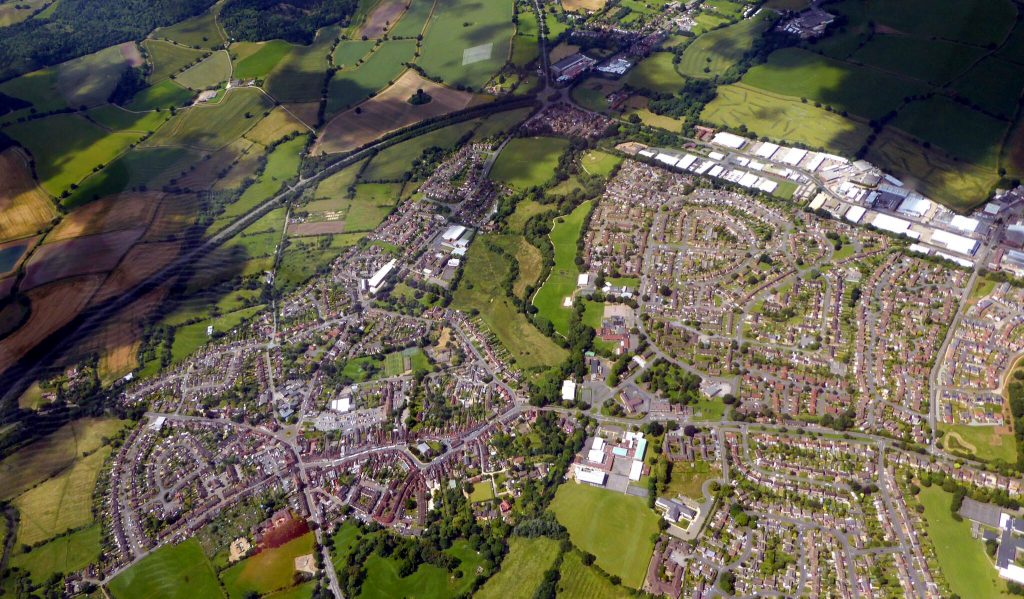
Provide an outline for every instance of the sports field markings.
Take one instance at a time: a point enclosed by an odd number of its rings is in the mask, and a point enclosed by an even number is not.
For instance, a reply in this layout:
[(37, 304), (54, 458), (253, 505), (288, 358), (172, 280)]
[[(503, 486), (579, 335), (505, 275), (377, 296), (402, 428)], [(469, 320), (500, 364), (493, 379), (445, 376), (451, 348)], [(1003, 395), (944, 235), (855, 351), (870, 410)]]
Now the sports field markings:
[(488, 43), (464, 49), (462, 64), (464, 66), (486, 60), (491, 57), (493, 43)]

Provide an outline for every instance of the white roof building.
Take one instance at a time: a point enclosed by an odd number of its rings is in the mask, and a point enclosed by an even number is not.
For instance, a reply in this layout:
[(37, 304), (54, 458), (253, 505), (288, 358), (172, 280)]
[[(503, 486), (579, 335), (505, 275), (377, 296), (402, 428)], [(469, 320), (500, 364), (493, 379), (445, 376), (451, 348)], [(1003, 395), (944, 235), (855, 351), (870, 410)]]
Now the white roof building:
[(745, 138), (728, 132), (717, 132), (712, 140), (712, 143), (722, 146), (734, 149), (740, 149), (749, 141)]
[(367, 280), (367, 284), (369, 289), (369, 293), (373, 295), (377, 293), (386, 279), (393, 270), (397, 262), (396, 259), (392, 259)]
[(844, 216), (845, 219), (856, 224), (861, 222), (867, 210), (863, 207), (859, 206), (852, 206), (846, 213)]
[(979, 246), (979, 241), (942, 230), (934, 230), (931, 237), (931, 243), (941, 245), (952, 251), (963, 254), (969, 255), (973, 255)]
[(330, 410), (338, 412), (348, 412), (351, 408), (351, 397), (347, 396), (343, 396), (338, 398), (331, 401), (330, 406)]
[(575, 399), (576, 391), (576, 383), (571, 380), (564, 380), (562, 385), (561, 392), (561, 396), (563, 401), (572, 401)]
[(877, 213), (871, 223), (872, 225), (879, 229), (890, 232), (904, 235), (908, 234), (910, 227), (912, 223), (906, 220), (894, 217), (885, 214)]
[(603, 486), (606, 478), (606, 473), (598, 469), (582, 465), (575, 465), (575, 477), (577, 482), (587, 483), (594, 485)]
[(629, 480), (634, 481), (638, 481), (642, 475), (643, 465), (643, 461), (639, 460), (634, 460), (631, 464), (630, 472), (628, 476)]

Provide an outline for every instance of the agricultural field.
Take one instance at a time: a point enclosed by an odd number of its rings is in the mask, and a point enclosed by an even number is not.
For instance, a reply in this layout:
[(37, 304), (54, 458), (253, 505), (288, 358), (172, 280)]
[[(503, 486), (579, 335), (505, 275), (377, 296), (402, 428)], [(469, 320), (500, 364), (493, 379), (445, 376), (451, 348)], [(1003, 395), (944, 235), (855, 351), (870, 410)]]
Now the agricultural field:
[(0, 171), (5, 175), (0, 181), (0, 242), (5, 242), (35, 234), (49, 223), (56, 213), (51, 200), (32, 178), (32, 174), (23, 154), (13, 147), (0, 152)]
[(231, 74), (231, 61), (227, 51), (218, 51), (176, 76), (175, 81), (180, 84), (190, 89), (197, 91), (218, 86), (227, 81)]
[(68, 106), (80, 107), (85, 106), (89, 107), (105, 103), (116, 85), (121, 73), (137, 59), (141, 65), (141, 59), (133, 42), (113, 46), (92, 54), (63, 63), (57, 69), (56, 88)]
[(152, 136), (145, 144), (149, 147), (180, 146), (211, 150), (223, 147), (240, 137), (257, 123), (272, 106), (272, 102), (259, 90), (250, 88), (230, 89), (218, 103), (197, 106), (185, 111), (181, 111)]
[(52, 0), (20, 0), (19, 2), (11, 1), (0, 4), (0, 27), (6, 27), (24, 21), (41, 9), (54, 1)]
[(134, 189), (159, 189), (188, 170), (191, 166), (200, 161), (202, 155), (194, 149), (174, 147), (148, 148), (137, 146), (115, 160), (102, 170), (87, 177), (74, 192), (60, 202), (65, 208), (74, 208), (107, 196)]
[(225, 41), (224, 35), (217, 23), (212, 11), (206, 11), (200, 15), (173, 25), (156, 29), (150, 36), (154, 38), (169, 40), (187, 46), (209, 50), (221, 47)]
[(263, 595), (292, 586), (296, 558), (313, 553), (314, 534), (310, 532), (279, 547), (263, 550), (256, 554), (237, 563), (221, 573), (221, 578), (230, 598), (241, 598), (254, 591)]
[(560, 138), (546, 137), (536, 137), (534, 138), (516, 138), (509, 141), (495, 162), (490, 174), (491, 179), (520, 189), (525, 189), (546, 184), (552, 179), (560, 157), (568, 147), (568, 141)]
[(460, 285), (454, 294), (453, 308), (465, 311), (478, 310), (483, 321), (494, 333), (500, 342), (511, 354), (516, 364), (525, 369), (554, 366), (564, 359), (566, 352), (534, 327), (515, 307), (504, 293), (501, 283), (510, 267), (508, 260), (488, 247), (488, 236), (480, 235), (474, 239), (467, 254), (467, 264)]
[(666, 52), (655, 52), (635, 66), (625, 77), (626, 82), (635, 87), (665, 94), (673, 94), (679, 91), (685, 81), (684, 77), (676, 70), (676, 66), (673, 62), (674, 54)]
[(11, 566), (21, 568), (29, 573), (34, 584), (42, 584), (54, 573), (69, 573), (77, 571), (98, 560), (100, 556), (101, 524), (95, 524), (73, 533), (56, 538), (40, 546), (33, 548), (31, 552), (15, 554), (10, 561)]
[(295, 117), (283, 107), (279, 106), (273, 109), (267, 117), (261, 120), (251, 129), (245, 133), (244, 138), (264, 146), (268, 146), (292, 133), (302, 133), (308, 131), (307, 126)]
[(584, 564), (579, 551), (571, 551), (564, 555), (562, 565), (560, 569), (560, 579), (558, 585), (558, 597), (562, 599), (622, 599), (633, 596), (629, 591), (619, 586), (614, 585), (593, 568)]
[(159, 83), (147, 87), (136, 94), (124, 107), (130, 110), (137, 111), (157, 110), (185, 106), (191, 102), (195, 94), (191, 91), (171, 80), (167, 79)]
[(69, 530), (88, 525), (93, 521), (92, 498), (100, 468), (111, 451), (109, 447), (104, 447), (78, 460), (69, 469), (16, 497), (12, 503), (19, 513), (20, 518), (17, 534), (17, 543), (31, 545), (44, 541)]
[(241, 49), (245, 47), (246, 53), (245, 57), (235, 60), (233, 76), (239, 80), (262, 79), (268, 75), (276, 66), (292, 49), (292, 45), (279, 39), (260, 43), (244, 42), (231, 45), (231, 52), (236, 55), (241, 56)]
[(652, 536), (658, 531), (658, 515), (648, 508), (644, 499), (587, 485), (568, 482), (560, 486), (551, 507), (559, 521), (569, 530), (570, 538), (577, 547), (596, 556), (596, 563), (609, 574), (620, 576), (625, 586), (639, 588), (643, 582), (653, 550)]
[(501, 562), (500, 569), (480, 590), (475, 596), (480, 599), (502, 599), (515, 596), (531, 596), (542, 581), (544, 572), (553, 565), (559, 552), (559, 542), (544, 536), (530, 539), (514, 537), (509, 541), (509, 552)]
[(404, 63), (411, 61), (415, 51), (415, 42), (411, 40), (399, 40), (384, 43), (378, 46), (368, 58), (359, 66), (336, 72), (328, 87), (327, 114), (332, 115), (349, 108), (370, 97), (391, 84), (405, 69)]
[(148, 79), (151, 84), (155, 84), (165, 80), (188, 66), (202, 59), (205, 52), (159, 40), (145, 40), (142, 45), (148, 55), (148, 60), (152, 68)]
[(746, 19), (732, 25), (706, 33), (698, 38), (685, 49), (677, 69), (680, 74), (695, 78), (708, 78), (721, 75), (738, 63), (743, 56), (752, 49), (754, 43), (773, 23), (775, 19), (769, 12), (763, 12), (756, 18)]
[(472, 132), (479, 123), (478, 121), (467, 121), (460, 123), (454, 124), (385, 148), (374, 157), (363, 174), (363, 179), (370, 181), (399, 181), (411, 167), (413, 161), (419, 158), (426, 149), (432, 146), (443, 148), (452, 148), (464, 134)]
[(345, 70), (354, 69), (360, 66), (359, 62), (375, 49), (379, 47), (376, 42), (369, 40), (343, 40), (336, 48), (333, 57), (333, 62), (336, 67)]
[(985, 49), (931, 39), (914, 38), (901, 35), (876, 35), (865, 46), (853, 54), (849, 59), (884, 70), (897, 73), (935, 85), (943, 85), (966, 71), (986, 53)]
[(539, 315), (549, 320), (557, 331), (563, 335), (568, 334), (569, 322), (572, 308), (565, 305), (566, 299), (572, 297), (576, 289), (579, 271), (575, 261), (577, 250), (577, 241), (581, 233), (584, 220), (593, 206), (589, 201), (583, 203), (566, 216), (556, 218), (550, 234), (550, 238), (555, 251), (555, 263), (548, 278), (533, 298), (533, 303), (538, 309)]
[(475, 3), (461, 3), (456, 0), (436, 0), (436, 5), (427, 26), (418, 63), (429, 75), (441, 78), (448, 85), (480, 88), (506, 63), (514, 30), (512, 22), (513, 0), (497, 0)]
[(265, 89), (275, 100), (286, 103), (319, 101), (329, 58), (330, 50), (339, 33), (338, 27), (327, 27), (317, 32), (314, 42), (308, 46), (292, 46), (290, 52), (280, 60), (270, 73), (266, 76)]
[(109, 582), (108, 588), (114, 599), (212, 599), (224, 597), (213, 568), (197, 541), (191, 539), (180, 544), (163, 546), (121, 573)]
[[(935, 96), (926, 100), (913, 102), (901, 109), (892, 126), (902, 130), (921, 140), (942, 148), (954, 156), (976, 165), (995, 169), (998, 159), (1003, 136), (1008, 128), (1008, 122), (998, 120), (968, 108), (947, 98)], [(936, 122), (944, 123), (943, 127), (935, 127)]]
[(359, 38), (377, 39), (385, 35), (402, 17), (406, 9), (409, 0), (380, 0), (363, 22), (357, 34)]
[(414, 38), (422, 33), (429, 15), (434, 5), (434, 0), (411, 0), (408, 8), (391, 30), (390, 34), (392, 38)]

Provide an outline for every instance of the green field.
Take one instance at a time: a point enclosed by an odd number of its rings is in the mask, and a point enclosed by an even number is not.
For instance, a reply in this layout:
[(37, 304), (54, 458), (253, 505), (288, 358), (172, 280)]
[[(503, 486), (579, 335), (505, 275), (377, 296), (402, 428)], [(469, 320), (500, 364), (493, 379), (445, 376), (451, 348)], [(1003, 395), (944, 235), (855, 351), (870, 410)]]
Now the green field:
[(409, 7), (389, 33), (392, 38), (414, 38), (419, 35), (422, 31), (432, 8), (434, 5), (434, 0), (411, 0)]
[(775, 18), (768, 12), (763, 12), (756, 18), (746, 19), (734, 24), (705, 34), (699, 37), (684, 50), (678, 68), (679, 72), (687, 76), (698, 78), (712, 77), (724, 74), (727, 70), (739, 62), (745, 54), (751, 50), (755, 41), (773, 24)]
[(211, 10), (199, 15), (168, 27), (159, 28), (151, 35), (156, 38), (167, 39), (184, 45), (207, 49), (212, 49), (222, 46), (225, 40)]
[(1007, 0), (897, 0), (893, 1), (870, 3), (867, 18), (903, 33), (927, 38), (934, 36), (940, 38), (981, 46), (1000, 42), (1013, 26), (1015, 14), (1013, 3)]
[(197, 151), (181, 148), (144, 148), (136, 147), (118, 158), (101, 171), (91, 175), (82, 182), (80, 186), (60, 203), (67, 208), (79, 206), (99, 198), (142, 186), (152, 189), (158, 189), (199, 161), (201, 157)]
[(73, 114), (58, 114), (44, 118), (17, 124), (5, 129), (5, 133), (28, 149), (35, 159), (36, 171), (42, 186), (53, 195), (58, 196), (92, 172), (95, 167), (108, 163), (142, 136), (136, 133), (109, 133), (80, 116)]
[(337, 71), (332, 79), (328, 88), (327, 114), (333, 115), (357, 104), (388, 86), (406, 70), (404, 63), (411, 61), (415, 51), (415, 41), (411, 40), (387, 42), (379, 46), (376, 50), (363, 64), (352, 70)]
[(92, 506), (92, 497), (99, 472), (111, 449), (105, 447), (78, 460), (67, 470), (18, 496), (12, 503), (18, 509), (20, 517), (16, 540), (20, 544), (33, 545), (75, 528), (87, 525), (93, 521)]
[(539, 537), (530, 539), (514, 537), (509, 540), (509, 552), (501, 562), (500, 569), (475, 595), (478, 599), (503, 599), (511, 597), (531, 597), (541, 582), (545, 571), (552, 567), (559, 552), (559, 545), (557, 541), (544, 537)]
[[(892, 125), (920, 139), (941, 147), (952, 155), (977, 165), (995, 169), (998, 159), (1003, 136), (1009, 126), (1008, 122), (998, 120), (964, 106), (944, 97), (936, 96), (925, 100), (911, 103), (900, 111)], [(944, 125), (936, 126), (937, 122)]]
[(223, 147), (240, 137), (263, 117), (263, 113), (272, 108), (272, 103), (262, 92), (254, 88), (230, 89), (217, 104), (200, 105), (180, 112), (147, 141), (147, 145), (154, 147), (165, 146), (184, 146), (211, 150)]
[(195, 94), (191, 91), (173, 81), (168, 79), (144, 89), (137, 93), (125, 107), (130, 110), (140, 111), (155, 110), (184, 106), (190, 103)]
[(582, 231), (583, 221), (592, 208), (592, 202), (586, 201), (579, 206), (568, 215), (557, 218), (549, 236), (554, 247), (555, 261), (548, 278), (537, 292), (532, 303), (537, 307), (540, 315), (550, 320), (556, 331), (564, 335), (568, 334), (569, 322), (572, 309), (563, 305), (565, 299), (573, 295), (576, 288), (579, 271), (575, 263), (577, 248), (577, 241)]
[(292, 586), (295, 571), (294, 559), (313, 552), (314, 534), (310, 532), (279, 547), (262, 551), (235, 564), (221, 573), (221, 578), (231, 599), (242, 599), (248, 592), (257, 592), (263, 595)]
[(1006, 583), (998, 577), (993, 562), (989, 559), (981, 542), (971, 537), (971, 523), (967, 520), (955, 521), (950, 514), (952, 495), (933, 485), (922, 489), (918, 497), (925, 509), (924, 518), (929, 539), (935, 548), (938, 564), (952, 591), (962, 596), (980, 599), (994, 597), (1007, 597)]
[[(479, 89), (504, 65), (509, 54), (509, 47), (514, 31), (512, 22), (513, 10), (513, 0), (492, 0), (485, 2), (464, 3), (457, 0), (436, 0), (436, 5), (428, 24), (418, 64), (429, 74), (440, 78), (446, 83), (456, 86), (468, 86)], [(480, 61), (472, 59), (464, 65), (464, 50), (481, 47)], [(484, 46), (491, 44), (489, 51)]]
[(588, 174), (606, 177), (623, 161), (622, 157), (597, 150), (591, 150), (584, 154), (581, 160), (581, 165)]
[(645, 578), (647, 567), (653, 553), (653, 537), (658, 531), (658, 515), (647, 507), (646, 501), (641, 498), (587, 485), (568, 482), (559, 488), (551, 507), (558, 519), (568, 530), (573, 543), (583, 550), (595, 554), (597, 564), (609, 574), (620, 576), (624, 585), (639, 589)]
[(955, 91), (982, 109), (1007, 119), (1012, 118), (1017, 105), (1016, 101), (1024, 87), (1024, 71), (1018, 66), (998, 58), (990, 57), (980, 62), (963, 77), (959, 78), (953, 85)]
[(227, 81), (231, 73), (231, 61), (227, 51), (218, 51), (197, 64), (191, 67), (178, 75), (175, 80), (180, 84), (193, 90), (201, 90), (216, 86)]
[(1012, 432), (997, 432), (996, 427), (986, 426), (952, 425), (940, 425), (940, 429), (946, 432), (943, 441), (947, 449), (958, 448), (980, 460), (990, 461), (1001, 460), (1009, 464), (1015, 464), (1017, 460), (1017, 447)]
[(814, 148), (820, 148), (848, 155), (854, 154), (865, 142), (871, 131), (866, 125), (816, 107), (811, 102), (803, 103), (796, 99), (764, 92), (741, 83), (719, 87), (717, 97), (705, 107), (700, 117), (710, 122), (731, 127), (746, 126), (751, 133), (780, 141), (798, 142)]
[(180, 544), (161, 547), (111, 580), (108, 586), (110, 592), (115, 599), (212, 599), (224, 597), (213, 568), (196, 539), (191, 539)]
[(621, 587), (614, 585), (593, 568), (585, 565), (582, 560), (581, 554), (577, 551), (571, 551), (564, 556), (560, 572), (557, 598), (562, 599), (619, 599), (633, 596), (630, 592)]
[[(0, 83), (0, 93), (21, 99), (32, 104), (33, 108), (38, 112), (46, 112), (66, 108), (67, 104), (56, 90), (57, 86), (57, 68), (48, 68), (29, 73), (19, 77)], [(13, 120), (16, 116), (28, 114), (30, 109), (26, 108), (4, 116), (3, 118)]]
[(524, 199), (518, 203), (514, 212), (506, 219), (507, 230), (514, 233), (522, 233), (528, 220), (536, 215), (547, 211), (554, 210), (554, 206), (547, 204), (543, 204), (531, 199)]
[(434, 146), (446, 149), (452, 148), (464, 134), (472, 131), (479, 122), (475, 120), (455, 124), (421, 135), (386, 148), (377, 154), (372, 160), (363, 175), (363, 179), (369, 181), (399, 181), (411, 167), (412, 162), (420, 157), (425, 149)]
[(314, 42), (308, 46), (291, 46), (291, 51), (282, 58), (266, 78), (265, 87), (268, 93), (280, 102), (305, 102), (316, 101), (320, 99), (331, 48), (339, 33), (338, 27), (327, 27), (317, 32)]
[(399, 576), (397, 561), (393, 558), (384, 558), (376, 554), (370, 556), (366, 563), (367, 575), (359, 595), (359, 599), (390, 599), (398, 597), (421, 599), (441, 599), (458, 596), (468, 591), (475, 576), (477, 567), (482, 563), (482, 559), (465, 540), (458, 540), (445, 552), (462, 560), (458, 568), (463, 574), (459, 577), (454, 577), (445, 570), (431, 564), (422, 564), (410, 575), (403, 578)]
[[(292, 49), (292, 45), (281, 40), (273, 40), (266, 42), (260, 43), (258, 49), (237, 61), (234, 67), (234, 77), (241, 80), (256, 79), (261, 79), (267, 76), (274, 68)], [(233, 52), (236, 46), (231, 46)]]
[(376, 42), (372, 40), (344, 40), (338, 44), (333, 55), (333, 59), (335, 66), (345, 69), (351, 69), (356, 67), (356, 63), (376, 47)]
[(128, 68), (119, 46), (112, 46), (95, 53), (71, 60), (60, 65), (58, 69), (56, 87), (68, 105), (76, 107), (98, 105), (106, 102), (117, 83), (123, 71)]
[(626, 76), (627, 83), (635, 87), (649, 90), (660, 93), (673, 94), (680, 90), (685, 81), (684, 77), (677, 71), (673, 62), (674, 54), (666, 52), (655, 52), (635, 66)]
[(972, 66), (986, 51), (980, 48), (929, 39), (913, 38), (900, 35), (876, 35), (866, 45), (851, 56), (852, 60), (934, 84), (940, 85), (948, 82)]
[(89, 120), (93, 121), (103, 127), (113, 130), (127, 130), (145, 133), (155, 131), (170, 117), (169, 113), (163, 112), (133, 112), (111, 104), (106, 104), (89, 110), (86, 114)]
[(27, 553), (18, 553), (11, 558), (10, 565), (25, 570), (29, 573), (34, 584), (43, 584), (53, 574), (65, 574), (75, 572), (99, 560), (100, 554), (101, 524), (95, 524), (77, 532), (59, 537), (40, 546)]
[(522, 189), (545, 185), (552, 179), (560, 157), (568, 147), (569, 143), (566, 139), (550, 137), (534, 137), (532, 138), (515, 138), (509, 141), (495, 162), (490, 174), (491, 179)]
[(534, 327), (515, 307), (504, 293), (501, 283), (510, 268), (508, 260), (487, 246), (489, 235), (479, 235), (474, 240), (468, 252), (463, 277), (454, 295), (453, 308), (465, 311), (479, 309), (481, 319), (494, 333), (500, 342), (511, 354), (517, 365), (524, 368), (549, 367), (559, 364), (566, 357), (566, 352)]
[(157, 83), (173, 75), (202, 57), (204, 52), (158, 40), (147, 40), (142, 43), (142, 47), (148, 52), (148, 59), (152, 67), (152, 71), (149, 76), (149, 83)]

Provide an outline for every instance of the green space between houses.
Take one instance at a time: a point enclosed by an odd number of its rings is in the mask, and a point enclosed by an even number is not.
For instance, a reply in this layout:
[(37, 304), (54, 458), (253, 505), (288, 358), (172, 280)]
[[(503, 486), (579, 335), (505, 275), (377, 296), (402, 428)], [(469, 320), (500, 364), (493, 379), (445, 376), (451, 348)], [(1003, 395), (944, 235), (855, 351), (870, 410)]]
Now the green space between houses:
[(225, 597), (213, 568), (198, 542), (193, 538), (176, 545), (166, 545), (158, 549), (119, 574), (109, 582), (108, 589), (114, 599), (213, 599)]
[(922, 488), (917, 497), (924, 507), (924, 518), (928, 538), (934, 547), (938, 564), (953, 592), (961, 596), (981, 599), (1010, 596), (1006, 588), (1006, 583), (998, 577), (994, 564), (987, 555), (981, 542), (972, 537), (970, 520), (954, 520), (950, 511), (952, 494), (935, 485)]
[(582, 203), (568, 215), (556, 218), (550, 234), (555, 256), (554, 263), (548, 278), (533, 298), (533, 303), (538, 309), (539, 315), (549, 320), (557, 332), (567, 335), (572, 308), (564, 306), (566, 298), (572, 297), (576, 289), (579, 271), (576, 265), (577, 243), (582, 231), (583, 224), (592, 207), (592, 202), (588, 201)]
[(514, 138), (507, 143), (496, 160), (490, 173), (490, 179), (521, 189), (525, 189), (546, 184), (552, 179), (560, 157), (569, 146), (568, 140), (554, 137), (533, 137), (529, 138)]
[(509, 540), (509, 552), (501, 562), (500, 569), (475, 595), (478, 599), (503, 599), (511, 597), (531, 597), (542, 582), (544, 572), (553, 565), (559, 552), (559, 542), (544, 536), (530, 539), (515, 537)]
[(1015, 464), (1017, 460), (1017, 452), (1016, 441), (1013, 433), (1005, 427), (985, 426), (955, 425), (940, 424), (939, 428), (945, 433), (943, 437), (943, 445), (946, 449), (951, 451), (955, 450), (972, 456), (979, 460), (990, 461), (1001, 460), (1008, 464)]
[(652, 538), (658, 531), (659, 516), (647, 506), (645, 499), (588, 485), (569, 482), (560, 486), (550, 507), (560, 522), (568, 529), (572, 542), (581, 549), (595, 555), (597, 564), (609, 574), (620, 576), (624, 585), (638, 589), (642, 584), (653, 552), (654, 544)]

